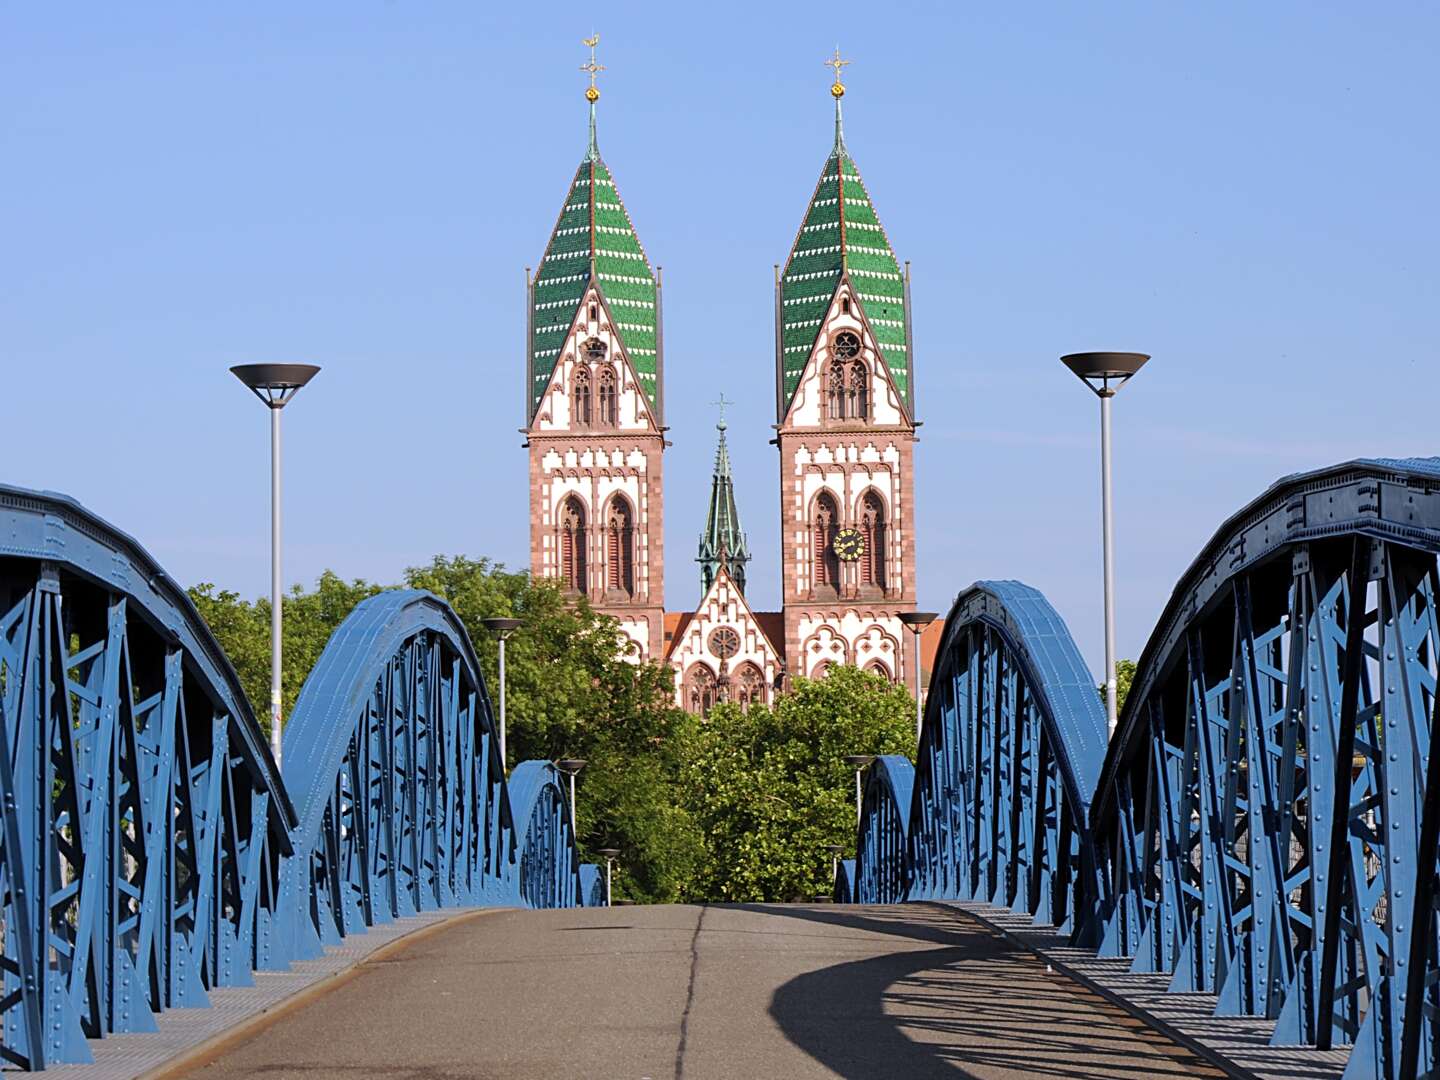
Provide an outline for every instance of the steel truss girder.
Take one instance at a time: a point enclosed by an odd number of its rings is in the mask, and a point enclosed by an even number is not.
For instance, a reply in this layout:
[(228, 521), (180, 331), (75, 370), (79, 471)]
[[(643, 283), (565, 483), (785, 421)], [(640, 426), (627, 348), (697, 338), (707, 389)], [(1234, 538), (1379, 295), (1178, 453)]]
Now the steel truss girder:
[(1039, 592), (1018, 582), (982, 582), (961, 593), (947, 618), (926, 711), (902, 855), (909, 898), (978, 899), (1060, 924), (1083, 940), (1093, 936), (1097, 886), (1085, 835), (1090, 791), (1101, 764), (1105, 741), (1105, 716), (1090, 675), (1063, 621)]
[(1440, 767), (1428, 753), (1437, 699), (1436, 551), (1440, 549), (1440, 460), (1354, 462), (1283, 481), (1228, 521), (1184, 576), (1147, 647), (1091, 809), (1093, 834), (1104, 881), (1105, 931), (1102, 952), (1133, 958), (1134, 970), (1171, 973), (1171, 990), (1216, 992), (1219, 1013), (1274, 1017), (1276, 1045), (1353, 1045), (1347, 1078), (1435, 1076), (1440, 1008), (1440, 921), (1435, 908), (1440, 812), (1427, 776)]
[(906, 841), (915, 770), (909, 760), (899, 755), (884, 755), (876, 758), (867, 770), (863, 793), (854, 864), (854, 903), (895, 903), (907, 899), (908, 879), (906, 860)]
[(294, 816), (237, 679), (190, 602), (136, 543), (62, 496), (0, 487), (0, 531), (8, 540), (0, 565), (0, 919), (3, 930), (0, 1060), (25, 1068), (91, 1060), (86, 1038), (156, 1029), (153, 1014), (171, 1006), (205, 1004), (207, 989), (247, 981), (258, 926), (275, 910), (277, 863), (289, 849), (287, 830)]
[(524, 828), (515, 887), (519, 901), (533, 908), (548, 908), (582, 906), (589, 903), (588, 894), (581, 887), (581, 872), (571, 831), (570, 809), (563, 776), (551, 762), (529, 761), (517, 766), (510, 776), (510, 800), (516, 822)]

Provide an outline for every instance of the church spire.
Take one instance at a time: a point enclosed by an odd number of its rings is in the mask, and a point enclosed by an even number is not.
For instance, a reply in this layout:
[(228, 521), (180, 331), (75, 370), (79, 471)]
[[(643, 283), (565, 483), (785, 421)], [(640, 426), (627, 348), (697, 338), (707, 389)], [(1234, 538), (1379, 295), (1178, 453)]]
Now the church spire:
[(589, 138), (587, 154), (587, 160), (594, 162), (599, 160), (599, 155), (596, 131), (596, 104), (601, 96), (596, 83), (598, 73), (605, 70), (605, 66), (596, 63), (596, 50), (600, 37), (598, 32), (586, 39), (582, 39), (582, 44), (589, 48), (590, 54), (588, 63), (581, 65), (579, 69), (589, 75), (589, 84), (585, 92), (586, 99), (589, 104)]
[(834, 71), (834, 80), (830, 90), (835, 104), (835, 140), (833, 153), (838, 156), (845, 152), (843, 133), (842, 110), (841, 101), (846, 91), (841, 79), (841, 71), (843, 67), (849, 65), (851, 61), (842, 59), (837, 43), (834, 57), (825, 61), (826, 66), (832, 67)]
[(885, 233), (857, 167), (844, 140), (840, 102), (846, 92), (839, 73), (850, 61), (841, 58), (838, 47), (834, 57), (823, 62), (835, 71), (830, 91), (836, 107), (834, 145), (825, 163), (783, 271), (777, 313), (779, 328), (777, 347), (779, 412), (782, 421), (819, 337), (821, 323), (843, 281), (848, 281), (852, 300), (859, 305), (899, 393), (909, 402), (909, 352), (906, 278)]
[(722, 392), (719, 402), (720, 416), (716, 426), (719, 433), (706, 526), (700, 540), (697, 561), (701, 565), (702, 595), (708, 592), (722, 566), (743, 596), (745, 586), (746, 568), (750, 555), (736, 505), (726, 436), (727, 424), (724, 418), (725, 406), (733, 403), (726, 400)]

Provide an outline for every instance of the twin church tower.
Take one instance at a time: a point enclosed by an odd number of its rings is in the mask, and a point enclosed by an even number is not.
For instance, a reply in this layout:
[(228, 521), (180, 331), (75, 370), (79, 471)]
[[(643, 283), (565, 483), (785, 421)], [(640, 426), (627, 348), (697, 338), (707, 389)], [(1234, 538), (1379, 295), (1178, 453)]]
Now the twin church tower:
[(842, 135), (840, 56), (834, 58), (835, 139), (783, 270), (775, 280), (775, 428), (780, 461), (782, 610), (755, 611), (744, 596), (748, 549), (736, 508), (722, 413), (707, 523), (699, 547), (701, 598), (695, 609), (666, 612), (663, 595), (664, 553), (665, 350), (662, 276), (651, 266), (596, 141), (595, 37), (589, 64), (590, 140), (537, 270), (527, 275), (526, 422), (531, 508), (531, 568), (620, 621), (639, 657), (662, 659), (676, 668), (679, 704), (701, 714), (717, 701), (768, 702), (790, 676), (819, 677), (832, 664), (851, 664), (913, 683), (914, 640), (897, 616), (916, 604), (913, 485), (915, 421), (908, 271), (898, 263)]

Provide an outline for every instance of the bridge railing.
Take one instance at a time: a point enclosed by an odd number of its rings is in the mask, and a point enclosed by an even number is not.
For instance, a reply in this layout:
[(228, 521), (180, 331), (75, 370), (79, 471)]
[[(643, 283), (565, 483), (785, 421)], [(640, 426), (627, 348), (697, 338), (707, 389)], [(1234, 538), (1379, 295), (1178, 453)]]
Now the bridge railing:
[(1272, 1018), (1275, 1045), (1352, 1046), (1346, 1077), (1425, 1077), (1440, 1066), (1440, 755), (1430, 754), (1440, 676), (1437, 559), (1440, 548), (1440, 459), (1359, 460), (1286, 478), (1227, 520), (1184, 575), (1144, 651), (1116, 736), (1105, 749), (1099, 697), (1063, 623), (1039, 594), (1015, 583), (983, 583), (960, 595), (947, 623), (927, 708), (907, 830), (898, 828), (884, 799), (867, 800), (858, 881), (895, 879), (883, 857), (864, 867), (865, 851), (885, 855), (903, 838), (908, 898), (978, 898), (1069, 929), (1074, 941), (1132, 961), (1132, 971), (1169, 974), (1171, 991), (1215, 993), (1218, 1014)]
[(569, 906), (597, 896), (584, 893), (563, 793), (549, 762), (529, 762), (515, 769), (515, 803), (495, 749), (489, 699), (463, 624), (438, 597), (415, 591), (385, 592), (362, 603), (336, 631), (303, 688), (285, 736), (283, 781), (230, 663), (186, 595), (136, 542), (62, 495), (0, 488), (0, 765), (0, 1063), (31, 1069), (92, 1059), (87, 1040), (113, 1033), (156, 1031), (155, 1014), (167, 1008), (204, 1005), (215, 987), (250, 984), (254, 968), (280, 968), (348, 935), (414, 912), (455, 905)]

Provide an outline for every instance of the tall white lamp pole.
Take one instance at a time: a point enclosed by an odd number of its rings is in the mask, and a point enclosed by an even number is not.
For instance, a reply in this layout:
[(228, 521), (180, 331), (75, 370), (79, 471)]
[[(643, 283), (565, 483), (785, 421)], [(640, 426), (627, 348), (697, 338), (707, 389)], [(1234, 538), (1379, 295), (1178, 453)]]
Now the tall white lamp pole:
[(1115, 661), (1114, 575), (1113, 558), (1113, 519), (1111, 465), (1111, 400), (1122, 386), (1151, 358), (1148, 354), (1121, 352), (1090, 352), (1065, 355), (1061, 361), (1099, 397), (1101, 408), (1102, 536), (1105, 637), (1105, 694), (1109, 735), (1113, 736), (1117, 723), (1117, 683)]
[(914, 675), (914, 689), (916, 705), (916, 746), (918, 755), (923, 728), (922, 686), (921, 679), (921, 636), (925, 628), (935, 621), (938, 613), (920, 611), (900, 612), (899, 619), (912, 630), (914, 643), (913, 655)]
[(498, 721), (498, 750), (503, 772), (507, 771), (506, 744), (506, 695), (507, 691), (506, 668), (506, 642), (511, 633), (522, 625), (521, 619), (503, 617), (491, 617), (483, 620), (483, 625), (497, 637), (498, 643), (499, 716)]
[(304, 364), (252, 364), (235, 366), (230, 369), (270, 410), (271, 428), (271, 694), (270, 708), (272, 756), (278, 769), (282, 756), (282, 585), (281, 550), (281, 410), (320, 370), (319, 366)]

